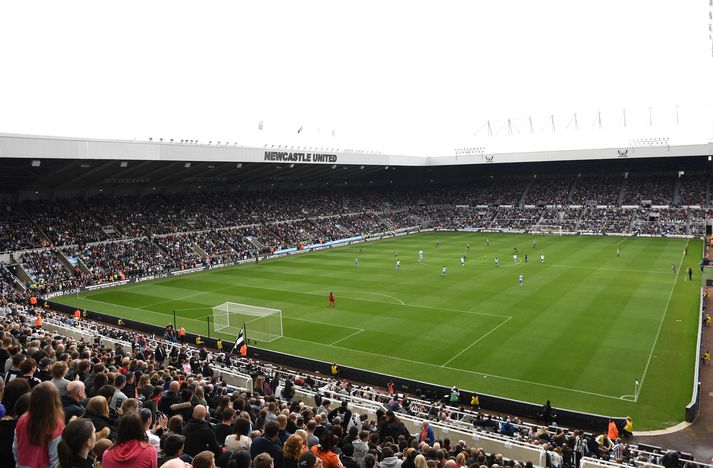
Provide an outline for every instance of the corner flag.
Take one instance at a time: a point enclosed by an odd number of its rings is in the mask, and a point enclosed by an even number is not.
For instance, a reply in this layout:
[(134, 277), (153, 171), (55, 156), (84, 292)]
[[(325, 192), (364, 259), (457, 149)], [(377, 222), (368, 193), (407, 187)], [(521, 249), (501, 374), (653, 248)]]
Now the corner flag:
[(239, 333), (231, 352), (233, 355), (237, 350), (241, 356), (245, 357), (247, 353), (245, 326), (243, 325)]

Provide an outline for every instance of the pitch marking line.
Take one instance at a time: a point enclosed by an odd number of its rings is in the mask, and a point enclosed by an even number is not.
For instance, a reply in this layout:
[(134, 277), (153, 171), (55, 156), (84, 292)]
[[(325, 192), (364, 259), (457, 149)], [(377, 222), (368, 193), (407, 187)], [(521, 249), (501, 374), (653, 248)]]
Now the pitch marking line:
[(366, 330), (362, 329), (360, 329), (355, 332), (345, 337), (335, 341), (333, 343), (329, 344), (329, 346), (333, 346), (334, 345), (358, 334)]
[(506, 319), (478, 339), (462, 350), (443, 364), (439, 367), (445, 367), (451, 362), (468, 350), (482, 340), (506, 323), (511, 319), (511, 317)]
[(282, 339), (286, 339), (301, 342), (330, 347), (347, 351), (370, 355), (382, 358), (391, 359), (409, 363), (450, 370), (499, 379), (509, 381), (567, 391), (605, 398), (620, 400), (620, 397), (564, 387), (518, 379), (514, 378), (474, 371), (466, 369), (444, 366), (387, 355), (334, 345), (326, 344), (287, 336), (283, 336)]
[(312, 320), (297, 318), (286, 316), (284, 316), (283, 319), (287, 319), (291, 320), (300, 321), (325, 325), (333, 326), (343, 328), (353, 329), (354, 330), (365, 331), (364, 329), (356, 327), (352, 327), (338, 324), (334, 323), (324, 322)]
[[(668, 299), (658, 327), (657, 333), (653, 342), (649, 356), (644, 370), (642, 376), (638, 392), (636, 393), (634, 402), (638, 402), (638, 397), (643, 387), (647, 372), (662, 328), (670, 303), (677, 282), (680, 274), (685, 255), (685, 252), (681, 257), (674, 281), (672, 285)], [(690, 241), (689, 239), (686, 244), (685, 249), (687, 249)]]
[[(359, 295), (360, 294), (375, 296), (379, 296), (388, 298), (392, 299), (396, 301), (400, 304), (405, 306), (407, 305), (404, 301), (393, 296), (388, 295), (380, 293), (376, 293), (360, 291), (343, 291), (335, 290), (331, 292), (333, 292), (346, 295), (353, 294)], [(306, 292), (303, 294), (318, 295), (326, 295), (326, 293), (319, 291), (313, 291), (311, 292)], [(361, 300), (369, 300), (367, 299), (362, 299), (358, 297), (354, 299)]]

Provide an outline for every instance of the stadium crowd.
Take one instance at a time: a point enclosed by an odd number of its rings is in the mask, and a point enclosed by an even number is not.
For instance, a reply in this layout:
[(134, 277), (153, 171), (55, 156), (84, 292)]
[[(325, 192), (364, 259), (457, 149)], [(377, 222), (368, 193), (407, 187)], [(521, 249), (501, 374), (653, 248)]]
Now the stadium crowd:
[[(708, 212), (704, 209), (674, 208), (674, 187), (679, 187), (679, 203), (695, 201), (695, 189), (707, 188), (708, 179), (695, 174), (680, 178), (676, 185), (673, 176), (590, 176), (573, 178), (486, 178), (477, 186), (453, 187), (362, 189), (336, 189), (325, 192), (290, 190), (282, 192), (214, 193), (154, 195), (143, 198), (131, 197), (76, 199), (49, 202), (33, 201), (7, 207), (0, 222), (0, 251), (12, 251), (14, 258), (24, 269), (28, 276), (18, 275), (26, 285), (47, 292), (170, 271), (233, 262), (281, 250), (328, 242), (360, 235), (368, 236), (401, 229), (435, 228), (551, 231), (556, 230), (595, 233), (623, 233), (635, 235), (694, 235), (702, 233)], [(615, 206), (623, 190), (625, 204), (650, 200), (653, 204), (664, 203), (668, 208), (623, 208)], [(304, 203), (317, 198), (320, 203)], [(29, 246), (38, 250), (25, 252)]]

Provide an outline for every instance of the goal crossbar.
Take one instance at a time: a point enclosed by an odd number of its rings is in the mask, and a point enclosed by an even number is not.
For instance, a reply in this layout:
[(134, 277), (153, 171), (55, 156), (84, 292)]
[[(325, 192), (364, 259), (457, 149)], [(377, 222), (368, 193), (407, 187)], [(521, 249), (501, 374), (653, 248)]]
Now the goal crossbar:
[(246, 337), (256, 341), (268, 342), (273, 341), (283, 336), (282, 317), (281, 310), (231, 302), (225, 303), (212, 307), (213, 317), (213, 330), (224, 334), (237, 335), (242, 327), (246, 328)]

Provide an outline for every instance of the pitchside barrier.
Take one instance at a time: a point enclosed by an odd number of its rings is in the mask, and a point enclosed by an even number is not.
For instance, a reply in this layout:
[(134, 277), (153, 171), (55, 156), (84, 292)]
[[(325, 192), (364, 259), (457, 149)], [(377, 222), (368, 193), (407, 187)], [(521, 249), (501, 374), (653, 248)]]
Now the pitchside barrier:
[(701, 382), (700, 369), (702, 342), (702, 321), (704, 313), (704, 299), (705, 289), (701, 287), (699, 302), (699, 315), (697, 337), (694, 370), (693, 388), (691, 401), (686, 407), (686, 422), (693, 422), (698, 415), (700, 410), (701, 390)]

